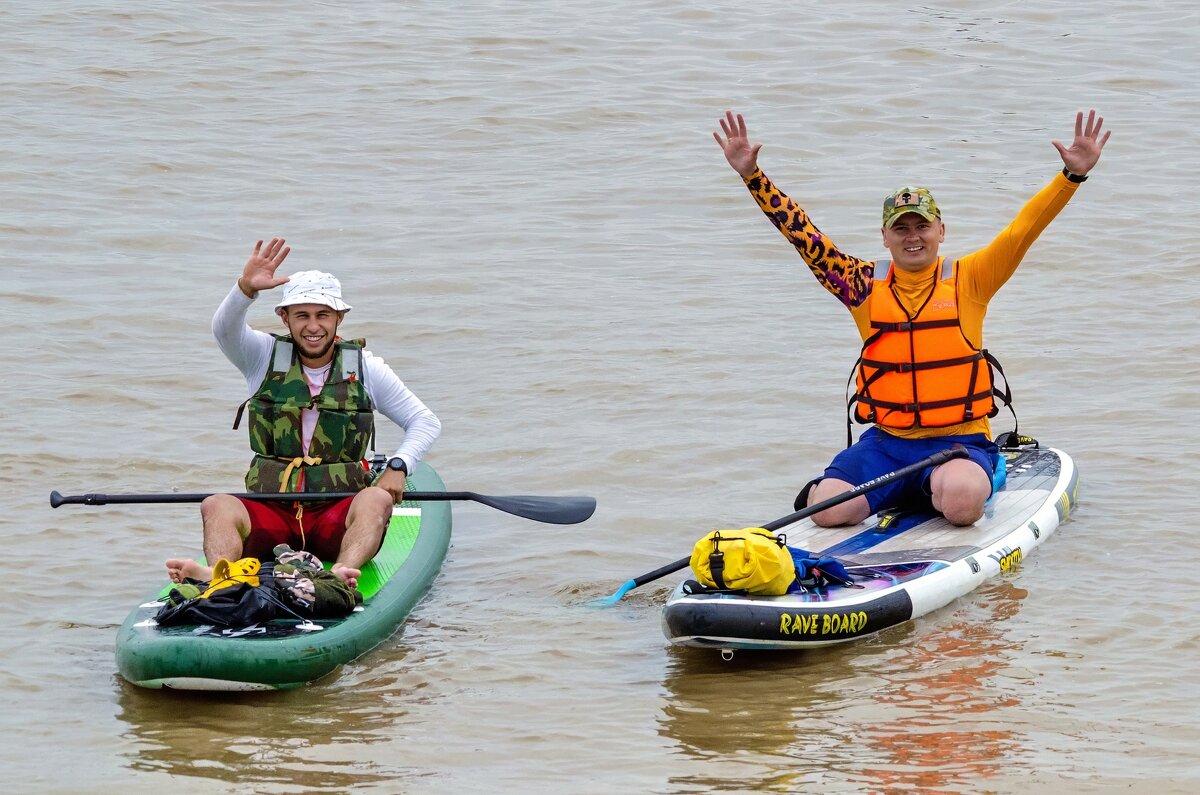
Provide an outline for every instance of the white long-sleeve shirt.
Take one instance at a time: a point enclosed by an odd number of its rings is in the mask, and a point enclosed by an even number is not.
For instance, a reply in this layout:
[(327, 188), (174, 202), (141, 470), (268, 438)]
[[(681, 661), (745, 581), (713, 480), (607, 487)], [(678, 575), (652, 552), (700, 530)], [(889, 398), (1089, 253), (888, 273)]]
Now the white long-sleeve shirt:
[[(384, 360), (363, 350), (363, 382), (376, 410), (405, 431), (404, 441), (392, 455), (403, 459), (410, 474), (440, 435), (441, 424), (436, 415), (413, 394)], [(246, 322), (246, 314), (255, 300), (247, 297), (236, 284), (221, 303), (213, 317), (212, 330), (220, 349), (245, 377), (249, 395), (254, 395), (267, 374), (275, 340), (270, 334), (252, 329)], [(319, 393), (329, 373), (328, 367), (314, 369), (302, 367), (311, 389)], [(316, 418), (316, 410), (304, 417), (304, 447), (306, 452)]]

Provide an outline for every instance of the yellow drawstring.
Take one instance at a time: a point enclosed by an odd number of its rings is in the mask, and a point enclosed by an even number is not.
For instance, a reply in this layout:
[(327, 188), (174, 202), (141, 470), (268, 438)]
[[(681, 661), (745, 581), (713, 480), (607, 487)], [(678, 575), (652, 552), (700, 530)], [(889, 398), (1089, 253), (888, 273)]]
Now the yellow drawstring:
[(295, 502), (296, 512), (295, 516), (300, 532), (301, 541), (300, 548), (303, 551), (306, 547), (306, 542), (302, 519), (304, 510), (302, 502)]
[[(293, 458), (282, 474), (281, 481), (280, 493), (286, 492), (293, 470), (302, 465), (319, 465), (323, 460), (319, 457), (302, 456)], [(296, 508), (296, 519), (299, 527), (301, 540), (300, 549), (305, 549), (306, 545), (305, 534), (302, 521), (303, 513), (303, 504), (297, 501), (295, 504)]]

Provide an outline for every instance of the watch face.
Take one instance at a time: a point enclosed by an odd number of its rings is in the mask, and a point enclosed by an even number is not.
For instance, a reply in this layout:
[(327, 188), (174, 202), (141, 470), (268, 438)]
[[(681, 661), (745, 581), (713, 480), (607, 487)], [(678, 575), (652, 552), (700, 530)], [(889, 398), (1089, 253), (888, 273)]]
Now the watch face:
[(388, 463), (388, 468), (398, 471), (405, 471), (405, 466), (403, 460), (398, 458), (393, 458)]

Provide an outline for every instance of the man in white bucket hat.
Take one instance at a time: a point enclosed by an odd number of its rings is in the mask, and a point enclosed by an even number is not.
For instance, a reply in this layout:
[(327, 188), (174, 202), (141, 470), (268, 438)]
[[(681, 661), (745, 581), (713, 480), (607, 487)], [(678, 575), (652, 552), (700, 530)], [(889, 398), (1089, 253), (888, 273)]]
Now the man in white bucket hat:
[[(282, 278), (274, 275), (291, 250), (280, 237), (265, 245), (258, 241), (237, 282), (213, 316), (213, 333), (223, 353), (245, 376), (250, 397), (238, 410), (235, 429), (247, 408), (250, 442), (255, 455), (245, 479), (248, 492), (355, 492), (353, 497), (317, 502), (266, 502), (223, 494), (207, 497), (201, 507), (204, 529), (204, 552), (208, 562), (251, 557), (269, 560), (280, 543), (334, 561), (332, 570), (354, 588), (362, 566), (378, 552), (394, 505), (402, 499), (407, 477), (439, 436), (441, 425), (436, 416), (412, 393), (385, 362), (364, 349), (365, 340), (344, 340), (336, 333), (351, 306), (343, 300), (340, 282), (329, 273), (309, 269)], [(382, 475), (374, 479), (365, 457), (373, 447), (375, 410), (405, 430), (404, 441), (390, 458)], [(271, 335), (248, 327), (245, 314), (261, 292), (283, 285), (282, 298), (274, 308), (287, 329), (287, 335)], [(189, 559), (171, 559), (166, 562), (171, 581), (211, 579), (211, 568)]]

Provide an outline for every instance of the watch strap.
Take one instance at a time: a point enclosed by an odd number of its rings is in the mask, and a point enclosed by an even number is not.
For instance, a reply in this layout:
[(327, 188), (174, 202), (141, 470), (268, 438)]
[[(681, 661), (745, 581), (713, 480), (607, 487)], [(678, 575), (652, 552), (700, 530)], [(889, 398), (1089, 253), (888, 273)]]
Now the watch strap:
[(1088, 175), (1078, 175), (1071, 172), (1065, 167), (1062, 170), (1062, 174), (1070, 181), (1074, 183), (1083, 183), (1088, 179)]

